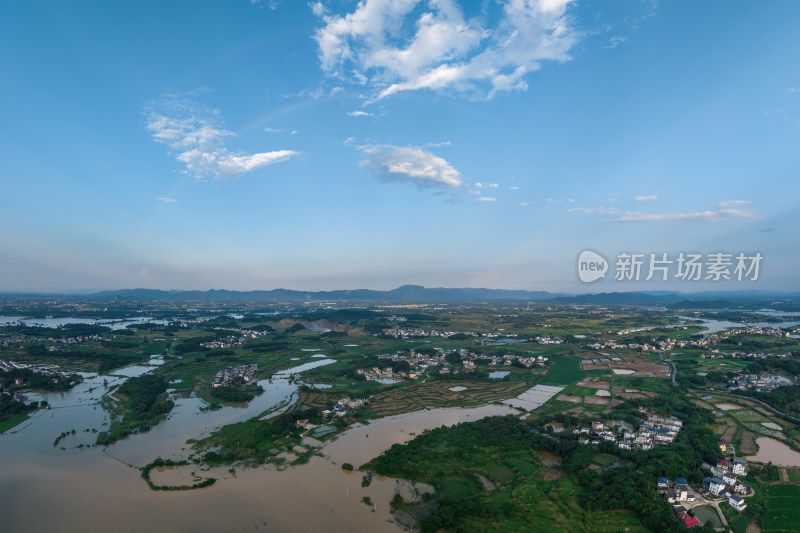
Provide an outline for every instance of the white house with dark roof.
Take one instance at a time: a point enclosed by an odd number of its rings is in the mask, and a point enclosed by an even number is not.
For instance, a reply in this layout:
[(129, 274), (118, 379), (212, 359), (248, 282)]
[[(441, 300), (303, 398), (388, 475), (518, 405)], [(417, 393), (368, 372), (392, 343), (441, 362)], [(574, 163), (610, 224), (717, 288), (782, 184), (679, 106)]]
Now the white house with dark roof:
[(728, 501), (731, 506), (738, 511), (742, 511), (746, 508), (747, 504), (744, 499), (739, 496), (735, 495), (730, 495)]
[(723, 480), (717, 477), (714, 477), (709, 479), (709, 488), (710, 492), (716, 496), (719, 496), (721, 492), (725, 489), (726, 484)]
[(744, 459), (737, 458), (733, 460), (732, 472), (737, 475), (747, 475), (748, 467), (748, 462)]

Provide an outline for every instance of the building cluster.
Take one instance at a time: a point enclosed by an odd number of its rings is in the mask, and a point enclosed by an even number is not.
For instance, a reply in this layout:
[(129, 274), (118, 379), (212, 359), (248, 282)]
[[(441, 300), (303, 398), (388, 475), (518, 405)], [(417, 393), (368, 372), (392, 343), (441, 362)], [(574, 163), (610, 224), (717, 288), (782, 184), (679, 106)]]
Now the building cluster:
[[(357, 373), (369, 380), (398, 379), (415, 379), (421, 376), (426, 369), (441, 366), (439, 374), (456, 374), (462, 371), (471, 372), (476, 368), (478, 360), (487, 361), (487, 366), (510, 366), (516, 361), (526, 368), (543, 367), (548, 363), (549, 359), (543, 356), (524, 356), (512, 354), (490, 356), (483, 354), (475, 354), (465, 348), (449, 351), (435, 346), (433, 355), (418, 352), (413, 349), (393, 353), (376, 355), (378, 358), (394, 361), (404, 361), (409, 363), (410, 370), (393, 371), (391, 367), (364, 369), (358, 369)], [(461, 360), (461, 365), (457, 367), (448, 366), (447, 355), (458, 354)]]
[(207, 342), (200, 343), (201, 347), (212, 349), (226, 349), (244, 346), (247, 341), (267, 335), (267, 332), (241, 329), (237, 330), (232, 330), (224, 328), (215, 328), (218, 329), (223, 329), (227, 332), (232, 331), (237, 335), (229, 335)]
[(391, 367), (386, 367), (382, 369), (376, 367), (369, 369), (357, 369), (356, 371), (358, 375), (362, 375), (368, 380), (374, 381), (389, 380), (415, 379), (419, 377), (419, 373), (413, 370), (409, 371), (401, 370), (395, 372)]
[(231, 386), (240, 381), (246, 383), (255, 382), (258, 369), (258, 364), (246, 364), (232, 367), (228, 369), (224, 369), (217, 372), (212, 382), (212, 388), (226, 387)]
[(533, 339), (539, 344), (545, 345), (556, 344), (562, 344), (564, 341), (564, 339), (559, 337), (537, 336)]
[[(19, 335), (12, 335), (0, 338), (0, 348), (7, 348), (13, 345), (26, 344), (35, 344), (47, 342), (59, 345), (76, 345), (84, 342), (93, 341), (102, 341), (108, 338), (102, 335), (92, 334), (66, 338), (54, 337), (46, 337)], [(60, 347), (54, 345), (47, 347), (51, 351), (58, 351)]]
[(693, 502), (696, 498), (695, 494), (689, 488), (686, 478), (677, 478), (674, 483), (670, 480), (666, 478), (658, 478), (657, 483), (659, 493), (663, 495), (666, 500), (670, 503), (681, 502)]
[(648, 450), (657, 444), (668, 444), (673, 442), (677, 437), (682, 427), (682, 421), (674, 417), (663, 417), (655, 415), (648, 415), (647, 419), (642, 424), (637, 432), (625, 431), (622, 439), (617, 444), (621, 449), (640, 450)]
[(432, 330), (427, 330), (419, 328), (406, 328), (395, 327), (391, 328), (385, 329), (381, 332), (382, 336), (400, 339), (424, 337), (442, 337), (446, 338), (458, 334), (464, 335), (472, 337), (478, 337), (477, 333), (470, 331), (453, 331), (430, 329)]
[(770, 392), (782, 386), (791, 385), (792, 381), (787, 378), (782, 378), (778, 376), (759, 376), (755, 374), (743, 374), (730, 379), (728, 390), (740, 390), (755, 389), (759, 392)]
[(593, 421), (591, 427), (583, 427), (573, 430), (573, 433), (580, 435), (578, 441), (582, 444), (591, 444), (596, 445), (603, 441), (615, 442), (620, 449), (631, 450), (650, 450), (655, 444), (669, 444), (677, 438), (682, 426), (682, 421), (673, 417), (663, 417), (650, 414), (636, 433), (622, 424), (617, 427), (608, 426), (598, 421)]
[[(20, 369), (26, 369), (38, 374), (40, 374), (51, 377), (55, 380), (60, 378), (69, 379), (71, 374), (68, 371), (60, 370), (47, 366), (27, 365), (11, 361), (7, 361), (0, 359), (0, 371), (7, 372)], [(20, 382), (23, 378), (17, 378), (17, 385), (23, 385), (24, 383)]]
[(327, 409), (322, 411), (321, 414), (323, 418), (327, 419), (331, 417), (339, 418), (346, 417), (350, 411), (354, 410), (368, 403), (369, 402), (365, 398), (351, 399), (346, 397), (339, 400), (332, 409)]
[(13, 400), (24, 404), (27, 403), (27, 396), (17, 391), (11, 392), (13, 391), (5, 391), (0, 387), (0, 394), (6, 394), (10, 396)]
[(790, 337), (791, 333), (790, 332), (777, 327), (747, 326), (746, 327), (730, 329), (725, 332), (725, 335), (731, 336), (732, 335), (748, 334), (753, 335), (761, 335), (781, 337)]
[(745, 508), (747, 504), (740, 495), (745, 494), (751, 491), (750, 487), (739, 480), (737, 476), (746, 476), (748, 471), (748, 463), (745, 459), (739, 458), (733, 458), (732, 460), (720, 459), (716, 466), (703, 465), (706, 469), (710, 470), (712, 475), (704, 478), (703, 485), (708, 494), (727, 500), (730, 505), (736, 510), (741, 511)]

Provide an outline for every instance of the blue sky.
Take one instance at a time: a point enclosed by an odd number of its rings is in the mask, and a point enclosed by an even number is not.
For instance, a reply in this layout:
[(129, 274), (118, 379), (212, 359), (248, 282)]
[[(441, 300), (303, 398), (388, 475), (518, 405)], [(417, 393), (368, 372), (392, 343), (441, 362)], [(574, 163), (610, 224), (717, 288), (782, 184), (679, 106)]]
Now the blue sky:
[[(49, 290), (151, 287), (169, 289), (392, 288), (405, 283), (560, 291), (753, 289), (798, 290), (800, 168), (800, 2), (757, 2), (490, 0), (473, 2), (396, 0), (297, 2), (232, 0), (179, 2), (3, 2), (0, 14), (0, 290)], [(681, 252), (763, 254), (758, 281), (663, 280), (614, 281), (614, 260), (620, 252), (667, 253), (672, 260)], [(577, 281), (576, 256), (586, 248), (600, 252), (610, 263), (610, 275), (590, 285)]]

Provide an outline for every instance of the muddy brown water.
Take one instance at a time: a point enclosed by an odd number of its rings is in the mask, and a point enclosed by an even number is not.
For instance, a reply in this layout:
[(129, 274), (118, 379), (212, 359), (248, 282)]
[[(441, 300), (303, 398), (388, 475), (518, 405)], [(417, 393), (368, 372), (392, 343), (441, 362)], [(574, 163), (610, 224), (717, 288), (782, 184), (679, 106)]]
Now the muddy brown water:
[[(397, 490), (407, 499), (413, 497), (414, 487), (408, 481), (375, 477), (369, 487), (361, 487), (361, 473), (343, 472), (340, 465), (344, 462), (361, 465), (398, 442), (405, 442), (426, 429), (489, 416), (518, 412), (506, 406), (495, 405), (466, 409), (435, 409), (391, 417), (355, 427), (321, 449), (326, 458), (314, 456), (308, 464), (281, 470), (268, 466), (230, 471), (225, 467), (204, 471), (196, 465), (151, 471), (151, 477), (158, 486), (193, 482), (194, 476), (218, 479), (212, 487), (189, 491), (150, 491), (137, 468), (158, 457), (184, 459), (192, 452), (185, 440), (205, 436), (221, 425), (247, 419), (270, 408), (292, 401), (295, 388), (286, 375), (273, 377), (273, 383), (261, 382), (267, 391), (245, 408), (227, 407), (217, 411), (201, 412), (202, 402), (196, 398), (179, 398), (169, 419), (147, 433), (133, 435), (106, 448), (91, 447), (96, 437), (91, 428), (101, 431), (108, 426), (108, 416), (96, 403), (105, 390), (102, 377), (90, 377), (67, 393), (39, 394), (35, 399), (46, 399), (53, 409), (37, 411), (29, 421), (0, 436), (0, 510), (3, 516), (3, 531), (161, 532), (234, 531), (268, 530), (278, 532), (401, 531), (389, 512), (388, 504)], [(107, 378), (109, 386), (121, 383), (138, 368)], [(71, 433), (54, 448), (53, 441), (63, 431)], [(376, 504), (372, 509), (360, 501), (366, 495)], [(428, 492), (431, 488), (417, 483), (416, 489)]]
[(776, 466), (780, 466), (800, 468), (800, 453), (796, 452), (783, 443), (775, 439), (767, 437), (760, 437), (755, 440), (758, 447), (758, 454), (745, 457), (748, 461), (766, 463), (770, 461)]

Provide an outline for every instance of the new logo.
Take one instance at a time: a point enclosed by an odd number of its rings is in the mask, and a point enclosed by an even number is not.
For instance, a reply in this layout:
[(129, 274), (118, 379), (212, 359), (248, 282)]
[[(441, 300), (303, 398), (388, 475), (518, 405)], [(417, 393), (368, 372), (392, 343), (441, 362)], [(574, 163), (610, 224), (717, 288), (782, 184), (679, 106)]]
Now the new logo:
[(605, 277), (608, 267), (608, 262), (602, 255), (590, 250), (583, 250), (578, 257), (578, 277), (582, 282), (589, 283)]

